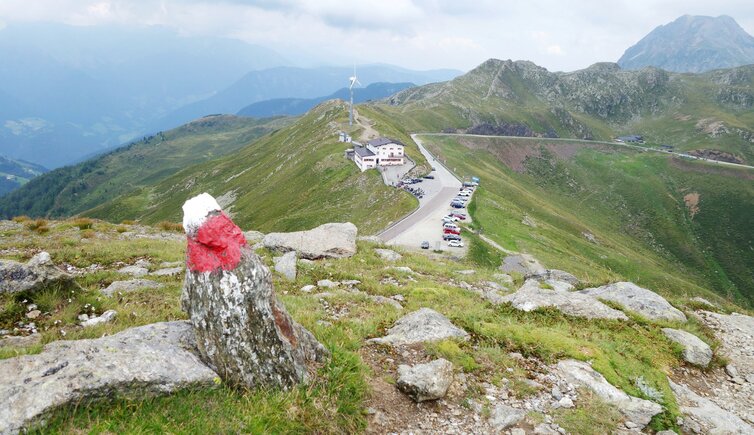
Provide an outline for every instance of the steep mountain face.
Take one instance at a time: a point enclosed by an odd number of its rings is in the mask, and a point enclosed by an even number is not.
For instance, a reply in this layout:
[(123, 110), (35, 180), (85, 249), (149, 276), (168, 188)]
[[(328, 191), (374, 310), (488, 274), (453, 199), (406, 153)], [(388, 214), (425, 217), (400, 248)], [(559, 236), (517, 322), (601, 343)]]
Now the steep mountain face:
[(0, 155), (0, 196), (17, 189), (33, 178), (48, 171), (46, 168), (32, 163), (10, 159)]
[(476, 131), (481, 125), (484, 131), (523, 132), (525, 136), (554, 137), (609, 140), (621, 134), (639, 134), (656, 144), (670, 144), (681, 150), (713, 149), (730, 153), (745, 162), (754, 162), (754, 115), (750, 109), (754, 100), (753, 65), (696, 75), (678, 74), (650, 67), (635, 71), (624, 70), (614, 63), (599, 63), (583, 70), (567, 73), (553, 73), (530, 62), (490, 59), (468, 73), (451, 81), (423, 86), (402, 91), (391, 98), (388, 105), (374, 104), (387, 113), (401, 113), (411, 131)]
[[(291, 119), (271, 119), (257, 120), (226, 115), (202, 118), (177, 129), (151, 136), (79, 164), (60, 168), (32, 180), (16, 191), (0, 198), (0, 216), (7, 218), (20, 215), (43, 216), (69, 216), (91, 208), (141, 186), (157, 183), (188, 166), (233, 152), (261, 136), (289, 123)], [(5, 170), (0, 159), (0, 175)]]
[(626, 50), (618, 62), (621, 67), (627, 69), (640, 69), (648, 66), (652, 66), (675, 72), (692, 72), (697, 73), (717, 69), (754, 64), (754, 38), (739, 26), (734, 19), (728, 16), (711, 17), (685, 15), (668, 24), (657, 27), (635, 45)]
[[(296, 98), (289, 98), (275, 99), (257, 102), (247, 106), (240, 110), (236, 115), (254, 117), (258, 118), (263, 117), (286, 115), (298, 115), (303, 114), (322, 102), (333, 99), (341, 99), (347, 102), (350, 98), (350, 93), (348, 88), (342, 88), (331, 94), (326, 96), (308, 99)], [(389, 83), (380, 82), (371, 84), (363, 88), (358, 88), (354, 89), (354, 103), (361, 103), (366, 101), (383, 99), (400, 91), (415, 86), (413, 83)]]

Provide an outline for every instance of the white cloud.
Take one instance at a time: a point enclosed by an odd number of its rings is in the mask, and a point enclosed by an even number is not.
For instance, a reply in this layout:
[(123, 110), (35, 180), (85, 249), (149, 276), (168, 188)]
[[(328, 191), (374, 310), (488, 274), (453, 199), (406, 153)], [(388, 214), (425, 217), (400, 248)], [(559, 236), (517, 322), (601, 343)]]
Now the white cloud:
[(565, 55), (565, 53), (561, 47), (560, 45), (549, 45), (546, 49), (546, 53), (561, 56)]

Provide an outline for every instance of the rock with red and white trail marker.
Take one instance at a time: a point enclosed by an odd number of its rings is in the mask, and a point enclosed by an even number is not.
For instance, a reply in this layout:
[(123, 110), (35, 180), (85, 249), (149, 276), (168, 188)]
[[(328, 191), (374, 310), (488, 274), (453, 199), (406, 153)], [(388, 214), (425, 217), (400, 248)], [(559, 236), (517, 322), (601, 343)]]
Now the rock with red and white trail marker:
[(308, 380), (310, 363), (323, 360), (329, 353), (310, 332), (294, 321), (274, 295), (270, 272), (247, 243), (243, 233), (221, 209), (213, 197), (204, 193), (186, 201), (183, 207), (184, 215), (183, 225), (187, 235), (187, 270), (181, 300), (182, 307), (189, 315), (194, 328), (202, 359), (229, 384), (245, 387), (277, 387), (288, 388)]

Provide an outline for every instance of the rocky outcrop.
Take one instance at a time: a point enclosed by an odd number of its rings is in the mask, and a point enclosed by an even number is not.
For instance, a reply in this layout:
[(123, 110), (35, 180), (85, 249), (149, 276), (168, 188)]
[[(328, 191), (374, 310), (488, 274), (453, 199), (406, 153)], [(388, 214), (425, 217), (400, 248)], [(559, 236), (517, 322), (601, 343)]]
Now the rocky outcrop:
[(307, 231), (284, 233), (270, 233), (265, 236), (262, 243), (267, 248), (274, 251), (283, 252), (294, 251), (298, 252), (300, 258), (311, 259), (352, 257), (356, 252), (356, 245), (357, 229), (355, 225), (350, 223), (328, 223)]
[(662, 331), (667, 338), (683, 347), (682, 355), (685, 361), (698, 366), (706, 368), (709, 364), (713, 356), (713, 353), (709, 345), (708, 345), (696, 336), (688, 332), (681, 330), (669, 328), (663, 328)]
[(119, 281), (114, 281), (107, 287), (101, 290), (101, 293), (107, 296), (112, 296), (118, 293), (126, 293), (141, 289), (154, 289), (161, 288), (162, 284), (151, 280), (139, 279), (133, 279), (135, 280)]
[(684, 416), (681, 426), (685, 433), (704, 434), (754, 434), (754, 427), (748, 424), (736, 415), (723, 409), (707, 398), (701, 397), (685, 386), (669, 381), (672, 390), (675, 395), (681, 412)]
[(48, 287), (56, 285), (68, 285), (73, 283), (73, 277), (56, 267), (52, 262), (50, 256), (47, 252), (41, 252), (33, 257), (25, 264), (10, 260), (0, 260), (0, 294), (7, 293), (15, 293), (27, 291), (33, 292)]
[[(552, 307), (556, 308), (565, 314), (577, 317), (627, 320), (625, 314), (618, 310), (613, 309), (591, 297), (577, 292), (571, 292), (560, 289), (544, 289), (539, 281), (529, 278), (517, 292), (501, 297), (501, 303), (510, 302), (514, 308), (527, 312), (546, 307)], [(571, 284), (563, 283), (568, 286)]]
[(394, 345), (405, 345), (425, 342), (438, 341), (451, 338), (455, 338), (465, 340), (469, 337), (468, 333), (452, 324), (445, 316), (429, 308), (421, 308), (421, 309), (408, 314), (397, 321), (392, 328), (387, 331), (388, 334), (384, 337), (371, 339), (370, 342), (374, 343)]
[(251, 387), (262, 386), (288, 388), (307, 380), (309, 363), (322, 360), (328, 353), (311, 333), (293, 320), (273, 292), (270, 272), (248, 245), (241, 231), (220, 208), (216, 201), (209, 194), (202, 194), (187, 201), (184, 205), (184, 227), (188, 237), (187, 258), (187, 271), (181, 301), (182, 308), (188, 313), (196, 333), (198, 347), (203, 360), (230, 384)]
[(531, 273), (526, 276), (527, 280), (529, 278), (535, 279), (542, 282), (559, 281), (567, 283), (573, 286), (578, 285), (579, 279), (573, 275), (567, 272), (561, 270), (553, 269), (548, 269), (541, 273)]
[(439, 399), (444, 397), (453, 380), (453, 364), (446, 360), (441, 358), (425, 364), (418, 364), (412, 367), (407, 365), (400, 365), (398, 368), (398, 374), (397, 387), (415, 401), (420, 402)]
[(528, 254), (519, 254), (515, 255), (509, 255), (504, 258), (503, 263), (500, 267), (500, 270), (506, 273), (515, 272), (525, 275), (534, 274), (541, 274), (546, 273), (546, 269), (539, 262), (536, 258)]
[(275, 270), (288, 280), (291, 281), (295, 281), (297, 273), (297, 259), (295, 251), (290, 251), (281, 256), (273, 258), (274, 266)]
[(525, 410), (517, 409), (502, 403), (498, 403), (491, 411), (489, 419), (489, 423), (498, 431), (502, 431), (514, 425), (523, 420), (526, 415)]
[(591, 296), (600, 299), (612, 301), (651, 320), (664, 320), (685, 322), (687, 319), (683, 312), (675, 308), (662, 297), (658, 294), (629, 282), (619, 282), (600, 287), (584, 289), (578, 293)]
[(662, 407), (658, 404), (651, 401), (640, 399), (629, 395), (610, 384), (601, 374), (592, 369), (590, 365), (584, 362), (573, 360), (563, 360), (557, 363), (557, 371), (569, 382), (581, 387), (588, 388), (605, 401), (616, 406), (628, 420), (642, 428), (649, 423), (653, 416), (662, 412)]
[(165, 394), (182, 388), (198, 386), (209, 387), (214, 386), (217, 375), (199, 359), (192, 326), (186, 321), (175, 321), (148, 325), (127, 330), (114, 335), (97, 339), (53, 342), (46, 345), (41, 354), (22, 356), (0, 361), (0, 404), (0, 434), (18, 433), (56, 408), (69, 404), (124, 396), (138, 398), (151, 394)]

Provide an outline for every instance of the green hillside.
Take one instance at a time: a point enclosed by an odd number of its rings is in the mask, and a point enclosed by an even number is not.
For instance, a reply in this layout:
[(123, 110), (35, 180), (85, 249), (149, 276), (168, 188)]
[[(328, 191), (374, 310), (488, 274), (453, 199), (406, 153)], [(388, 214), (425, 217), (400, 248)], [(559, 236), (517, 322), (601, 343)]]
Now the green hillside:
[(681, 150), (720, 150), (743, 162), (754, 162), (754, 65), (696, 75), (671, 73), (654, 68), (647, 68), (637, 71), (623, 71), (616, 64), (600, 63), (583, 70), (567, 73), (554, 73), (527, 61), (505, 61), (490, 59), (468, 73), (450, 81), (408, 89), (392, 97), (388, 104), (374, 104), (375, 108), (398, 119), (411, 131), (429, 131), (494, 132), (501, 135), (611, 140), (618, 135), (631, 134), (644, 135), (649, 145), (670, 144)]
[[(737, 302), (751, 305), (754, 301), (754, 227), (752, 217), (754, 206), (754, 170), (722, 168), (716, 165), (602, 145), (588, 145), (538, 139), (511, 139), (467, 137), (427, 136), (422, 141), (462, 175), (477, 174), (483, 180), (472, 209), (476, 224), (484, 234), (508, 249), (532, 253), (550, 266), (571, 271), (587, 280), (598, 282), (606, 280), (630, 280), (673, 297), (704, 294), (711, 290)], [(535, 226), (523, 224), (525, 215)]]
[(416, 205), (415, 199), (407, 193), (384, 186), (378, 171), (359, 172), (354, 163), (344, 158), (345, 145), (337, 140), (338, 131), (347, 126), (347, 111), (344, 102), (330, 101), (317, 107), (294, 124), (268, 135), (230, 155), (190, 167), (173, 175), (158, 183), (146, 186), (86, 212), (88, 216), (111, 220), (138, 219), (149, 224), (165, 220), (180, 221), (182, 203), (191, 196), (206, 191), (216, 197), (242, 227), (263, 230), (295, 230), (309, 228), (325, 222), (348, 221), (355, 222), (363, 234), (374, 233), (411, 211)]
[(48, 171), (46, 168), (32, 163), (11, 159), (0, 155), (0, 196), (4, 195), (24, 185), (31, 179)]
[(73, 215), (101, 204), (135, 188), (155, 183), (190, 165), (231, 153), (259, 137), (291, 122), (290, 118), (256, 119), (222, 115), (205, 117), (168, 132), (160, 133), (73, 166), (58, 169), (36, 178), (22, 188), (0, 199), (0, 217), (8, 218), (20, 215), (55, 217)]

